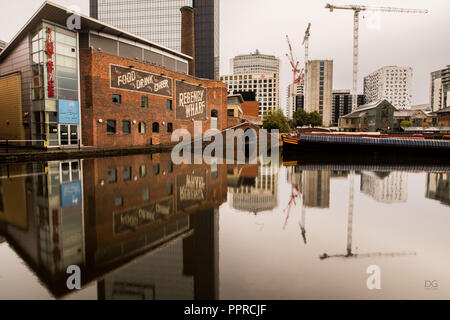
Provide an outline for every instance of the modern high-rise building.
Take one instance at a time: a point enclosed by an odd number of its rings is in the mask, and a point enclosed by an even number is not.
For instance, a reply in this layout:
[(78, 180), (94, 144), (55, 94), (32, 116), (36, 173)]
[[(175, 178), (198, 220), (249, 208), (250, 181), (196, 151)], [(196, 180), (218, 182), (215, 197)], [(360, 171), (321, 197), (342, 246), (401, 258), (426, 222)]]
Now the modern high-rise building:
[[(349, 114), (352, 110), (352, 96), (350, 90), (332, 90), (333, 97), (332, 102), (332, 125), (337, 126), (339, 122), (339, 117)], [(358, 95), (357, 104), (358, 107), (365, 104), (365, 95)]]
[(450, 106), (450, 65), (448, 65), (447, 68), (441, 70), (435, 71), (431, 73), (430, 94), (430, 104), (432, 111), (437, 111)]
[(412, 67), (385, 66), (372, 73), (364, 78), (364, 94), (368, 103), (385, 99), (398, 109), (411, 109), (412, 97), (411, 91), (412, 85)]
[(318, 111), (322, 117), (324, 126), (330, 126), (332, 122), (332, 99), (333, 77), (333, 60), (310, 60), (307, 64), (306, 84), (305, 101), (305, 111), (309, 112)]
[(196, 77), (211, 79), (219, 79), (219, 51), (220, 47), (219, 36), (220, 21), (219, 8), (219, 0), (143, 0), (137, 1), (115, 0), (90, 0), (90, 16), (148, 40), (177, 51), (181, 52), (181, 25), (182, 21), (180, 9), (185, 6), (193, 7), (195, 16), (195, 43)]
[(227, 75), (221, 76), (220, 80), (227, 84), (229, 94), (233, 94), (236, 92), (247, 92), (252, 91), (256, 92), (256, 100), (260, 103), (259, 116), (262, 117), (265, 112), (277, 110), (280, 108), (279, 89), (280, 84), (279, 73), (257, 73), (255, 74), (249, 74)]
[(288, 86), (287, 93), (287, 109), (286, 116), (290, 119), (292, 119), (294, 114), (299, 108), (303, 109), (304, 107), (304, 87), (303, 83), (293, 83)]
[(257, 49), (255, 53), (243, 55), (239, 55), (235, 57), (230, 60), (230, 69), (233, 74), (268, 73), (280, 73), (280, 60), (273, 55), (269, 55), (261, 54)]

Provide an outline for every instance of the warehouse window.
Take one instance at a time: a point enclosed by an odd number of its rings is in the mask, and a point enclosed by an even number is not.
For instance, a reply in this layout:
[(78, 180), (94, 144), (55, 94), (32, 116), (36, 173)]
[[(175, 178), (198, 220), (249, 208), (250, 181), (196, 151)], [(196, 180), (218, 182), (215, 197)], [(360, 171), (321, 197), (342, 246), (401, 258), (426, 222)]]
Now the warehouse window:
[(108, 170), (108, 181), (109, 183), (113, 183), (117, 182), (117, 169), (113, 168), (112, 168)]
[(146, 126), (145, 122), (139, 122), (139, 126), (138, 129), (140, 134), (145, 134), (146, 132)]
[(131, 130), (131, 125), (130, 121), (126, 120), (122, 122), (123, 132), (125, 134), (130, 134)]
[(144, 108), (148, 108), (148, 97), (144, 96), (142, 96), (141, 99), (141, 107)]
[(121, 95), (115, 94), (113, 94), (112, 97), (112, 102), (116, 104), (121, 104)]
[(154, 122), (152, 126), (152, 132), (155, 133), (159, 133), (159, 124), (158, 122)]
[(128, 181), (131, 180), (132, 176), (132, 171), (131, 167), (125, 167), (123, 171), (123, 177), (124, 181)]
[(107, 133), (110, 134), (116, 134), (116, 120), (107, 120)]
[(172, 133), (173, 131), (173, 123), (168, 123), (167, 127), (167, 131), (168, 133)]
[(116, 197), (115, 200), (115, 206), (118, 207), (122, 207), (123, 205), (123, 197), (119, 196), (120, 197)]
[(159, 164), (155, 164), (154, 166), (153, 164), (153, 173), (156, 177), (157, 176), (160, 174), (160, 166)]
[(172, 100), (167, 100), (166, 103), (166, 107), (167, 111), (172, 111), (173, 109), (172, 104)]

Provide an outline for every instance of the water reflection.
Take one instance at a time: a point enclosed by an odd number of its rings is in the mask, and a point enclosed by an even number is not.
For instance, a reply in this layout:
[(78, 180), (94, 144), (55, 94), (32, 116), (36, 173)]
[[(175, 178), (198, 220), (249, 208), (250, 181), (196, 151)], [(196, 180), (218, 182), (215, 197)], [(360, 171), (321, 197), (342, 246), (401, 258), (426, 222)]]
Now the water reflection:
[(427, 178), (427, 182), (426, 197), (430, 199), (439, 200), (443, 204), (450, 205), (450, 173), (430, 173)]
[[(267, 256), (278, 255), (278, 263), (309, 269), (311, 277), (324, 277), (323, 272), (332, 272), (336, 265), (322, 271), (315, 264), (321, 261), (327, 263), (337, 258), (417, 257), (429, 243), (424, 237), (422, 244), (392, 227), (401, 223), (394, 217), (381, 221), (372, 220), (390, 210), (397, 211), (399, 216), (404, 212), (422, 219), (414, 210), (414, 206), (425, 207), (424, 199), (437, 200), (435, 209), (441, 213), (442, 205), (450, 205), (449, 171), (432, 168), (428, 173), (395, 170), (391, 167), (306, 165), (296, 164), (279, 167), (267, 165), (218, 165), (216, 161), (209, 165), (173, 165), (169, 154), (157, 154), (2, 166), (0, 174), (0, 256), (3, 265), (14, 269), (22, 260), (51, 294), (42, 291), (31, 293), (27, 284), (15, 284), (14, 289), (21, 298), (69, 297), (71, 293), (67, 288), (67, 266), (75, 265), (81, 266), (82, 298), (107, 299), (172, 299), (287, 298), (292, 299), (341, 297), (319, 288), (315, 291), (319, 296), (306, 292), (286, 293), (282, 288), (274, 294), (274, 283), (265, 283), (262, 279), (271, 273)], [(244, 290), (238, 291), (239, 272), (259, 267), (260, 281), (247, 274), (244, 280), (252, 284)], [(307, 250), (299, 254), (304, 261), (299, 264), (290, 252), (284, 251), (276, 243), (287, 242), (291, 248)], [(422, 175), (424, 179), (425, 198), (419, 199), (414, 189)], [(278, 267), (281, 284), (292, 277)], [(0, 286), (0, 298), (9, 298), (6, 286)], [(5, 269), (0, 269), (0, 279), (13, 278)], [(443, 226), (448, 220), (448, 216), (439, 215), (437, 223)], [(449, 249), (446, 241), (439, 243), (439, 253)], [(376, 241), (384, 237), (389, 238), (391, 242)], [(348, 289), (356, 298), (361, 293)], [(442, 259), (443, 265), (449, 265), (449, 259)], [(238, 255), (245, 248), (253, 250)], [(350, 266), (343, 274), (352, 273)], [(14, 252), (19, 258), (10, 258)], [(7, 244), (13, 249), (5, 251)], [(265, 297), (264, 292), (273, 294)]]
[(232, 208), (241, 211), (254, 213), (255, 215), (261, 212), (273, 210), (278, 204), (278, 168), (269, 166), (248, 165), (244, 166), (228, 166), (227, 171), (228, 197), (228, 202)]

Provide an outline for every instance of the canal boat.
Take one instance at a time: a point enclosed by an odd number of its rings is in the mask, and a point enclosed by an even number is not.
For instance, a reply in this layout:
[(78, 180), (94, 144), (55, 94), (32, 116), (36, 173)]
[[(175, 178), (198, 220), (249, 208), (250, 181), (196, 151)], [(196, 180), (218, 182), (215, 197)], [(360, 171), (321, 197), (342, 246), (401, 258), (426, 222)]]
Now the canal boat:
[(300, 155), (311, 154), (311, 153), (324, 155), (329, 159), (336, 157), (349, 158), (356, 157), (371, 158), (376, 157), (381, 158), (385, 157), (396, 158), (403, 157), (409, 161), (413, 161), (417, 158), (433, 158), (448, 161), (450, 154), (450, 136), (401, 135), (374, 133), (310, 132), (291, 135), (283, 137), (283, 155)]

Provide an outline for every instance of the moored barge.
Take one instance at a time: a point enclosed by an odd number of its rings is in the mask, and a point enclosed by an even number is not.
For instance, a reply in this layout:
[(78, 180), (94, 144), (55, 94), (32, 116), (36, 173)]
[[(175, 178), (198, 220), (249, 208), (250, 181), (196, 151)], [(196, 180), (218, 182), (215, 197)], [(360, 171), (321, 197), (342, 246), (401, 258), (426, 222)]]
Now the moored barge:
[(429, 157), (434, 156), (445, 157), (450, 156), (450, 140), (446, 140), (447, 136), (442, 137), (438, 139), (421, 135), (395, 135), (376, 133), (334, 133), (313, 132), (309, 133), (301, 133), (297, 135), (290, 135), (283, 138), (283, 154), (298, 154), (308, 152), (325, 153), (331, 156), (343, 156), (347, 157), (358, 156), (388, 155), (391, 156), (425, 156)]

